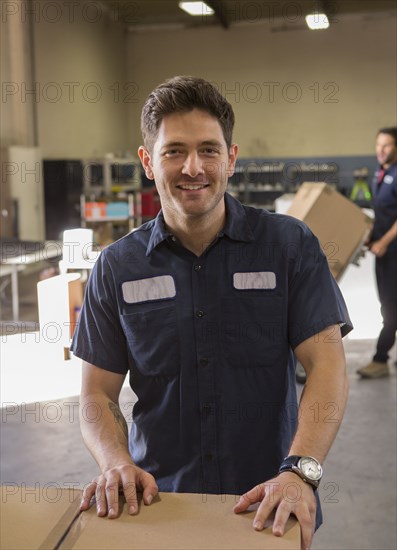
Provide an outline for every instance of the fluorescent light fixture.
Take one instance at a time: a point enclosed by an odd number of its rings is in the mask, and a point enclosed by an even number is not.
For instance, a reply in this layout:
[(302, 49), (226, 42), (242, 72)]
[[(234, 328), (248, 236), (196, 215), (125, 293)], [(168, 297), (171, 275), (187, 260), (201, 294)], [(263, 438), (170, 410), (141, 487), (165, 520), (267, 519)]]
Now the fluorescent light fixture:
[(306, 16), (306, 22), (308, 26), (311, 30), (315, 30), (326, 29), (329, 27), (329, 21), (325, 13), (314, 13)]
[(207, 5), (203, 2), (199, 1), (192, 1), (190, 2), (179, 2), (179, 7), (190, 15), (195, 16), (205, 16), (214, 14), (214, 10)]

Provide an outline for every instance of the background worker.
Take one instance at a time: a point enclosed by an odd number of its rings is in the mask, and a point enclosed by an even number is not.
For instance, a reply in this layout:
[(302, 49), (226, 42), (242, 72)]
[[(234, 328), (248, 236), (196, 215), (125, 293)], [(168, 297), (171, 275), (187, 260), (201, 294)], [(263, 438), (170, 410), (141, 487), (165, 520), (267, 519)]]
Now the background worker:
[[(106, 248), (100, 255), (91, 274), (71, 349), (84, 360), (81, 399), (81, 427), (84, 439), (100, 468), (100, 473), (84, 491), (81, 509), (86, 510), (95, 494), (99, 516), (117, 517), (119, 490), (124, 492), (130, 514), (137, 513), (137, 491), (142, 491), (144, 504), (149, 505), (158, 491), (227, 494), (242, 494), (233, 511), (242, 512), (253, 502), (260, 503), (254, 519), (254, 529), (262, 530), (271, 512), (277, 508), (272, 532), (281, 537), (290, 513), (296, 516), (301, 526), (302, 546), (309, 549), (315, 527), (322, 521), (316, 488), (322, 476), (322, 465), (342, 421), (347, 395), (347, 378), (341, 337), (352, 329), (342, 297), (317, 240), (306, 225), (296, 219), (245, 206), (226, 193), (228, 177), (233, 173), (239, 148), (232, 141), (234, 118), (232, 107), (210, 82), (194, 77), (176, 77), (158, 86), (148, 97), (143, 108), (141, 122), (144, 144), (138, 152), (147, 177), (155, 182), (163, 208), (157, 217)], [(117, 402), (126, 374), (139, 401), (134, 405), (130, 435)], [(298, 411), (293, 352), (307, 371), (307, 380)], [(329, 416), (328, 404), (335, 405), (332, 423), (313, 418), (313, 402)], [(87, 415), (92, 404), (93, 418)]]
[(379, 129), (376, 139), (376, 154), (379, 165), (372, 183), (373, 206), (375, 217), (374, 226), (368, 242), (369, 249), (376, 257), (375, 263), (377, 287), (383, 321), (383, 326), (377, 341), (376, 352), (369, 364), (356, 371), (363, 378), (377, 378), (389, 375), (388, 361), (389, 353), (395, 342), (397, 327), (397, 127)]

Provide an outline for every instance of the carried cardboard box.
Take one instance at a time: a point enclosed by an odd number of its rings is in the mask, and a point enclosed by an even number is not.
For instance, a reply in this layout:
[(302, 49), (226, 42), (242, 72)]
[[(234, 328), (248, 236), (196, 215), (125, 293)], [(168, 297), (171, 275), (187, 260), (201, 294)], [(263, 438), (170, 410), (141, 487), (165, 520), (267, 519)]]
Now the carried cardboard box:
[(138, 514), (129, 516), (124, 505), (119, 518), (112, 520), (97, 517), (94, 505), (87, 512), (79, 513), (81, 492), (77, 490), (56, 488), (54, 483), (49, 486), (30, 488), (14, 486), (2, 486), (1, 513), (1, 547), (8, 550), (19, 549), (82, 549), (127, 549), (192, 550), (219, 549), (248, 550), (252, 549), (271, 550), (296, 550), (300, 548), (300, 527), (294, 518), (289, 518), (283, 538), (273, 536), (270, 525), (260, 532), (255, 531), (252, 526), (255, 511), (235, 515), (232, 509), (238, 498), (231, 495), (217, 495), (162, 493), (155, 498), (150, 506), (145, 506), (140, 501)]
[(356, 205), (332, 187), (325, 183), (304, 183), (300, 187), (293, 200), (287, 214), (304, 221), (317, 237), (327, 258), (330, 269), (336, 280), (340, 279), (347, 266), (357, 257), (372, 228), (372, 220)]

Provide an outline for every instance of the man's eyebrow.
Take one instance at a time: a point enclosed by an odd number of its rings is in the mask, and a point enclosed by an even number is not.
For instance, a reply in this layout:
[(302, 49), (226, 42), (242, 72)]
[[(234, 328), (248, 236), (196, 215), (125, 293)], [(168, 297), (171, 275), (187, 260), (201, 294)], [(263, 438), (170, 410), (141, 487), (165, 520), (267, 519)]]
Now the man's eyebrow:
[(172, 147), (181, 147), (186, 145), (186, 144), (180, 141), (170, 141), (163, 144), (162, 149)]
[[(186, 143), (181, 141), (170, 141), (165, 143), (164, 143), (162, 147), (161, 148), (162, 150), (166, 148), (175, 147), (182, 147), (186, 146)], [(222, 147), (222, 143), (220, 141), (216, 140), (204, 140), (198, 145), (201, 146), (211, 146)]]
[(222, 147), (222, 143), (220, 141), (216, 140), (204, 140), (200, 145), (214, 146), (218, 147)]

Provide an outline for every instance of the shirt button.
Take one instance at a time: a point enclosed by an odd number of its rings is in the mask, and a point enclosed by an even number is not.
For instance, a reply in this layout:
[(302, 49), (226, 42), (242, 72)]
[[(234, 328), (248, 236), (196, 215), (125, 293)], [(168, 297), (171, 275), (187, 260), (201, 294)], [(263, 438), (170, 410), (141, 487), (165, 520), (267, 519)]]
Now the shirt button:
[(198, 310), (196, 313), (196, 315), (198, 318), (202, 318), (205, 315), (203, 311), (202, 310)]
[(202, 357), (204, 358), (199, 359), (201, 360), (199, 361), (201, 366), (205, 366), (208, 365), (209, 361), (208, 358)]
[(202, 266), (200, 264), (196, 264), (195, 266), (194, 264), (194, 270), (197, 272), (201, 270)]
[(176, 242), (176, 237), (174, 236), (172, 236), (171, 239), (173, 242)]
[(202, 407), (202, 411), (203, 415), (209, 416), (211, 414), (212, 410), (211, 406), (209, 405), (203, 405)]
[(208, 453), (204, 455), (205, 460), (208, 462), (212, 462), (214, 459), (215, 458), (213, 453)]

